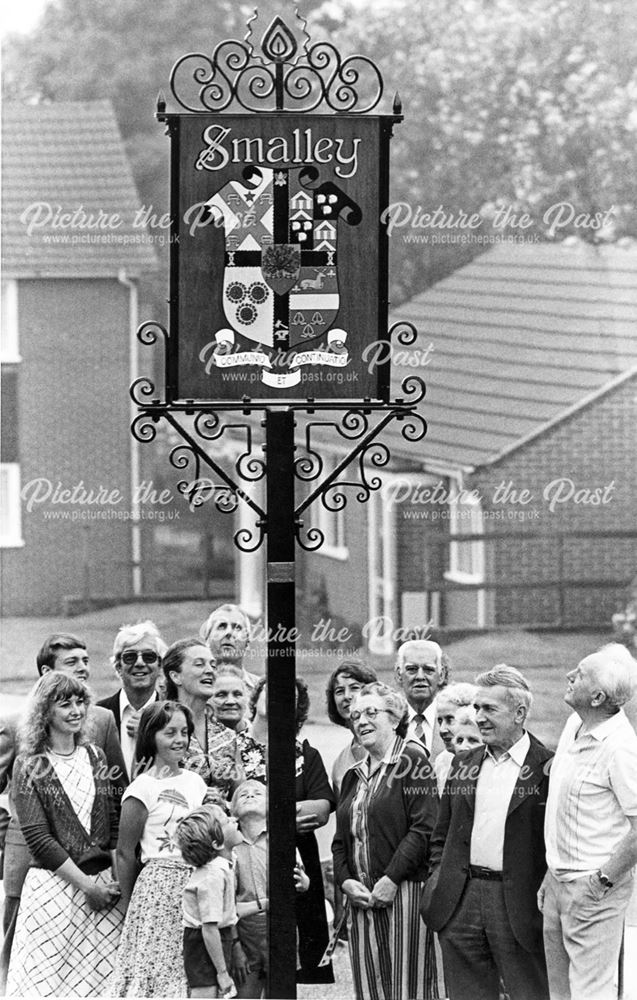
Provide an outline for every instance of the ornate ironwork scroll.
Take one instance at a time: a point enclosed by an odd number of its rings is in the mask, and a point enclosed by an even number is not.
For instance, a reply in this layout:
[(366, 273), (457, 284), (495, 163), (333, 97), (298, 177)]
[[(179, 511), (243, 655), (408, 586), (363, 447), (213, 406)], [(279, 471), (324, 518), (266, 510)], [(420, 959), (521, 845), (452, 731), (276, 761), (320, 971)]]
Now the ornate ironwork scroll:
[[(236, 547), (246, 552), (256, 551), (263, 544), (268, 522), (267, 514), (240, 483), (257, 483), (267, 475), (267, 461), (257, 453), (261, 445), (254, 440), (255, 421), (222, 420), (224, 411), (252, 418), (263, 409), (263, 404), (247, 398), (237, 402), (198, 404), (188, 400), (167, 402), (156, 397), (156, 387), (148, 377), (140, 377), (131, 386), (131, 397), (140, 410), (130, 429), (137, 440), (145, 444), (155, 439), (159, 421), (164, 419), (183, 441), (170, 451), (169, 460), (174, 469), (189, 474), (178, 482), (177, 489), (194, 509), (211, 500), (220, 512), (234, 513), (243, 502), (255, 516), (254, 528), (242, 527), (234, 533)], [(426, 388), (421, 376), (410, 374), (401, 381), (401, 395), (387, 404), (369, 400), (354, 408), (349, 402), (326, 401), (280, 402), (282, 406), (311, 415), (316, 412), (337, 411), (337, 419), (323, 420), (311, 419), (302, 427), (303, 449), (294, 464), (295, 477), (301, 482), (316, 484), (295, 509), (295, 538), (305, 551), (315, 551), (325, 542), (321, 528), (304, 525), (303, 515), (318, 501), (331, 513), (346, 508), (349, 491), (354, 491), (357, 502), (366, 502), (382, 485), (382, 478), (373, 472), (387, 466), (391, 458), (390, 447), (378, 439), (385, 428), (394, 421), (400, 423), (402, 437), (413, 444), (426, 435), (426, 420), (415, 409), (425, 396)], [(326, 474), (316, 438), (328, 429), (352, 447), (330, 472)], [(210, 444), (220, 441), (225, 434), (241, 449), (234, 460), (234, 473), (230, 475), (210, 453)], [(417, 334), (415, 326), (401, 321), (390, 328), (387, 341), (389, 348), (393, 336), (401, 346), (414, 344)], [(138, 340), (150, 346), (167, 333), (159, 323), (144, 323), (138, 330)], [(219, 481), (204, 474), (210, 468)], [(190, 426), (177, 416), (190, 417)]]
[(193, 112), (219, 112), (232, 108), (259, 113), (277, 111), (311, 112), (321, 108), (327, 111), (365, 113), (376, 107), (383, 95), (383, 81), (379, 70), (370, 59), (359, 54), (343, 58), (332, 43), (325, 41), (312, 44), (305, 23), (296, 10), (296, 33), (279, 17), (274, 18), (258, 44), (254, 38), (256, 13), (248, 25), (249, 30), (244, 40), (226, 40), (217, 45), (211, 56), (201, 53), (187, 53), (176, 62), (170, 75), (170, 88), (175, 99), (185, 110)]

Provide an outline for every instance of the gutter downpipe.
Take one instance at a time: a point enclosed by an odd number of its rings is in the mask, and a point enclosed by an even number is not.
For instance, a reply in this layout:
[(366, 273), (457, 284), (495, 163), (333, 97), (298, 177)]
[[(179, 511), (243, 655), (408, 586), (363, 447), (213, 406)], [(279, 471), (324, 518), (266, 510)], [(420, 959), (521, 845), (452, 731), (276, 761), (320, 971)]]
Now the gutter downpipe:
[[(141, 467), (139, 442), (130, 434), (130, 450), (129, 455), (131, 491), (131, 551), (132, 573), (132, 592), (135, 597), (142, 594), (140, 499)], [(129, 290), (129, 379), (131, 384), (139, 377), (137, 333), (139, 309), (138, 287), (136, 280), (129, 279), (124, 268), (118, 272), (117, 281)], [(131, 423), (138, 414), (131, 398), (129, 405)]]

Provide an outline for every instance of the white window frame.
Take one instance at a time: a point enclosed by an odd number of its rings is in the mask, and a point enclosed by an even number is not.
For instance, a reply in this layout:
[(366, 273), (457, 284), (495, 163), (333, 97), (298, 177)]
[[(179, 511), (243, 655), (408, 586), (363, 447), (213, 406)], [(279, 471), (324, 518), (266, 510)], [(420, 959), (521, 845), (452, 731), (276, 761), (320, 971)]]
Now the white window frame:
[(396, 505), (390, 501), (389, 490), (392, 482), (385, 482), (380, 491), (372, 493), (367, 503), (368, 515), (368, 590), (369, 626), (366, 638), (370, 652), (382, 655), (393, 654), (395, 647), (394, 637), (396, 626), (396, 548), (395, 527)]
[(25, 544), (22, 535), (21, 522), (20, 467), (19, 463), (0, 463), (0, 476), (5, 477), (7, 481), (8, 509), (4, 512), (8, 523), (6, 533), (0, 535), (0, 548), (12, 548), (21, 547)]
[[(477, 539), (470, 542), (454, 541), (454, 537), (460, 539), (465, 535), (484, 534), (484, 524), (480, 498), (469, 495), (449, 504), (449, 530), (450, 534), (449, 553), (449, 568), (445, 573), (445, 578), (452, 582), (473, 584), (485, 582), (485, 543)], [(461, 564), (460, 552), (461, 547), (465, 549), (470, 546), (472, 571), (468, 572), (459, 568)], [(464, 516), (463, 512), (469, 510), (469, 517)]]
[[(323, 533), (325, 540), (320, 548), (316, 550), (316, 554), (342, 561), (349, 559), (349, 551), (346, 540), (346, 527), (345, 508), (333, 511), (326, 508), (321, 497), (318, 497), (311, 508), (315, 511), (316, 527)], [(335, 454), (323, 456), (323, 477), (331, 474), (341, 458)]]
[(22, 359), (19, 352), (18, 301), (18, 282), (14, 279), (1, 279), (1, 311), (0, 362), (10, 364), (20, 363)]

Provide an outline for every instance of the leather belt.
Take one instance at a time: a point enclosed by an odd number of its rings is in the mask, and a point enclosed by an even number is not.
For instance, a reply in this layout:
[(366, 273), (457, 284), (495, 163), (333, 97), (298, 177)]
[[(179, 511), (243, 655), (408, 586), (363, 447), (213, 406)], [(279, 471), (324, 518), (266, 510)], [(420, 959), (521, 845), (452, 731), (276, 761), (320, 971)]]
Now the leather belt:
[(469, 870), (470, 877), (473, 878), (491, 881), (503, 881), (503, 872), (494, 870), (485, 867), (470, 865)]

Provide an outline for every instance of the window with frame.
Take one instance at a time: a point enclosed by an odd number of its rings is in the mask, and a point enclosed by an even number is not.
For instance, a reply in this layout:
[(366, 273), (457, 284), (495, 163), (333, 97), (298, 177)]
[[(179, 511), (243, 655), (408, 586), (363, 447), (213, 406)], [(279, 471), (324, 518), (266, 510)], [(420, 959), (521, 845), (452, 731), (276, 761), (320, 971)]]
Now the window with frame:
[(485, 565), (484, 542), (480, 539), (470, 537), (484, 534), (484, 527), (480, 499), (468, 495), (449, 504), (449, 523), (450, 533), (449, 558), (449, 568), (445, 575), (447, 579), (462, 583), (479, 583), (484, 581)]
[(19, 353), (18, 322), (18, 282), (13, 279), (2, 279), (0, 286), (1, 293), (0, 302), (0, 363), (19, 363), (21, 359)]
[[(323, 533), (325, 540), (321, 548), (316, 551), (323, 555), (338, 559), (347, 559), (349, 555), (346, 538), (345, 515), (345, 509), (329, 510), (324, 505), (322, 499), (317, 499), (313, 508), (316, 512), (316, 527)], [(332, 455), (323, 458), (323, 468), (322, 479), (331, 474), (337, 466), (338, 459)], [(328, 491), (328, 499), (331, 504), (335, 490)]]
[(0, 547), (16, 547), (24, 544), (21, 535), (21, 513), (18, 414), (18, 366), (19, 358), (17, 303), (17, 281), (4, 279), (1, 283), (0, 349), (1, 375), (0, 400), (1, 404), (0, 423)]

